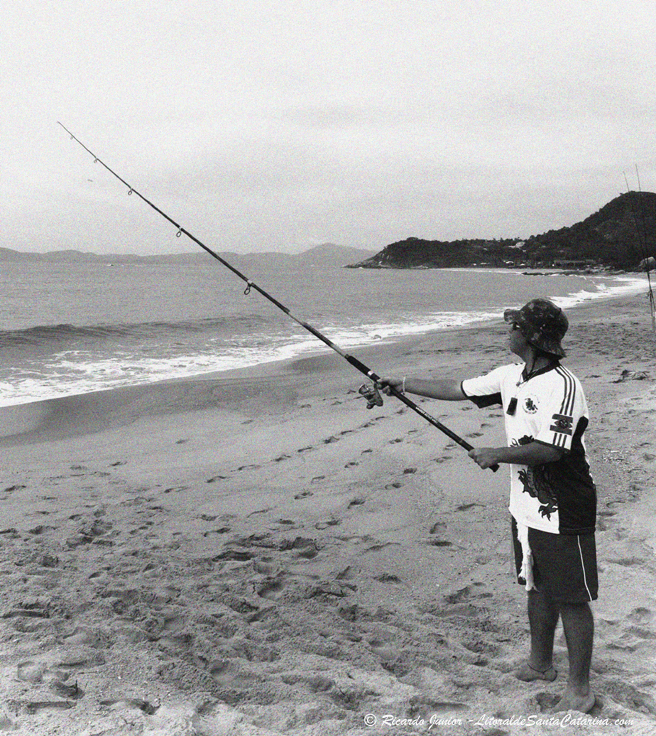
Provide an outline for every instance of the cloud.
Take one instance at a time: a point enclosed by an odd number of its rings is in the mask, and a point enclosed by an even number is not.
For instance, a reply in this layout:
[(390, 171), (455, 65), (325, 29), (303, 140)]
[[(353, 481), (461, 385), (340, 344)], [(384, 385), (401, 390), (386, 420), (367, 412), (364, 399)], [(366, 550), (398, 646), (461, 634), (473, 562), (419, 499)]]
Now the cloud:
[(546, 3), (518, 3), (513, 0), (409, 0), (403, 3), (360, 0), (168, 0), (156, 9), (149, 0), (109, 3), (97, 0), (62, 0), (55, 4), (26, 0), (9, 8), (2, 20), (0, 70), (8, 97), (0, 112), (3, 151), (0, 195), (8, 210), (2, 229), (9, 243), (103, 243), (103, 248), (156, 248), (170, 233), (152, 219), (55, 126), (59, 118), (129, 182), (179, 217), (214, 232), (227, 249), (287, 248), (308, 238), (376, 247), (408, 235), (454, 239), (479, 229), (481, 235), (529, 234), (563, 220), (576, 221), (618, 194), (624, 170), (639, 164), (644, 188), (655, 188), (654, 123), (656, 96), (653, 84), (655, 15), (649, 3), (630, 0), (620, 6), (609, 0), (556, 0)]

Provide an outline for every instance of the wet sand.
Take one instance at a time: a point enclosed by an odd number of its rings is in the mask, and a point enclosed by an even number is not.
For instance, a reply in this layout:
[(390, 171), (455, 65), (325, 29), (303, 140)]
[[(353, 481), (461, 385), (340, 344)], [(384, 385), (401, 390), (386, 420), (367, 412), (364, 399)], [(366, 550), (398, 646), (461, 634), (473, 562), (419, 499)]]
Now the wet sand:
[[(557, 681), (518, 682), (511, 671), (525, 657), (528, 637), (524, 590), (512, 579), (507, 511), (508, 473), (481, 471), (460, 447), (394, 399), (368, 412), (357, 390), (364, 378), (335, 354), (194, 379), (98, 393), (1, 409), (0, 568), (3, 596), (0, 624), (0, 729), (26, 734), (258, 735), (467, 734), (563, 733), (563, 717), (549, 714), (566, 682), (568, 660), (560, 626), (556, 635)], [(599, 493), (598, 551), (600, 576), (592, 682), (598, 700), (591, 714), (567, 725), (570, 733), (643, 734), (656, 732), (656, 484), (656, 338), (651, 331), (647, 300), (643, 295), (592, 303), (570, 311), (567, 365), (582, 379), (592, 416), (586, 440)], [(489, 324), (383, 344), (353, 353), (380, 374), (468, 377), (510, 361), (504, 324)], [(501, 410), (420, 400), (423, 408), (474, 445), (503, 444)]]

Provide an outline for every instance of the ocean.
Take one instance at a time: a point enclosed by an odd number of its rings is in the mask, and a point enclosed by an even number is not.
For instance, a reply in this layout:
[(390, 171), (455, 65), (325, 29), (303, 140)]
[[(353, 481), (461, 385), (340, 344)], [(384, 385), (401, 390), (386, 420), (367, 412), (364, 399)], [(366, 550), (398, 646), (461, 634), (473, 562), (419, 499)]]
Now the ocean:
[[(0, 262), (0, 407), (75, 394), (228, 370), (329, 349), (254, 290), (245, 296), (243, 282), (208, 256), (207, 261), (179, 264), (135, 264)], [(528, 275), (518, 271), (481, 269), (379, 270), (295, 266), (287, 269), (261, 266), (245, 275), (344, 349), (436, 330), (445, 330), (483, 320), (500, 319), (504, 308), (520, 306), (534, 296), (549, 296), (565, 309), (589, 299), (602, 299), (647, 288), (645, 278), (639, 275)]]

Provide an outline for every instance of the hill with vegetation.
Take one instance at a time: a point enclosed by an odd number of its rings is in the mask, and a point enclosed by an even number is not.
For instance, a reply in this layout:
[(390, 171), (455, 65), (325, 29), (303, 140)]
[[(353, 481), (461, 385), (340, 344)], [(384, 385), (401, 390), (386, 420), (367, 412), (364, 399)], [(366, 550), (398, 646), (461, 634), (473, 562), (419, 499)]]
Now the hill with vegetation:
[(625, 270), (637, 270), (641, 259), (656, 254), (656, 194), (648, 192), (629, 192), (619, 196), (579, 223), (523, 239), (465, 239), (454, 241), (433, 241), (414, 237), (388, 245), (370, 258), (350, 265), (351, 268), (436, 268), (478, 266), (511, 267), (559, 267), (577, 269), (603, 268)]

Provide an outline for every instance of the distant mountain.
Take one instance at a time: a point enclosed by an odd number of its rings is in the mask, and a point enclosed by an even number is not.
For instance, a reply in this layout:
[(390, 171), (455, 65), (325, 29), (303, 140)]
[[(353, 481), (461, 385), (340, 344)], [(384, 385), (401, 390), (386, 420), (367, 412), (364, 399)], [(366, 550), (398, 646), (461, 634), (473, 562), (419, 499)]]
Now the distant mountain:
[[(341, 267), (360, 259), (365, 259), (372, 255), (375, 251), (326, 243), (296, 254), (273, 252), (249, 253), (221, 252), (216, 253), (228, 262), (238, 268), (242, 267), (277, 264), (281, 267), (299, 265), (330, 267)], [(195, 263), (202, 259), (207, 259), (208, 255), (201, 250), (175, 254), (150, 255), (122, 254), (99, 254), (70, 249), (46, 252), (26, 252), (0, 247), (0, 261), (75, 262), (118, 263)]]
[(332, 264), (347, 265), (357, 259), (364, 259), (372, 255), (374, 251), (352, 247), (336, 245), (331, 243), (326, 243), (314, 247), (299, 254), (298, 257), (305, 263), (316, 265), (325, 265)]
[(454, 241), (432, 241), (416, 238), (411, 238), (388, 245), (370, 258), (351, 264), (350, 268), (430, 268), (476, 266), (552, 267), (585, 268), (599, 267), (632, 270), (636, 270), (641, 259), (656, 254), (656, 194), (645, 192), (630, 192), (618, 196), (598, 211), (577, 224), (521, 240), (516, 238), (495, 240), (469, 239)]
[(87, 262), (110, 263), (135, 263), (159, 261), (164, 262), (186, 260), (197, 257), (197, 253), (170, 254), (158, 256), (141, 256), (134, 254), (99, 254), (70, 249), (44, 252), (17, 251), (9, 248), (0, 247), (0, 261), (27, 261), (50, 262)]

